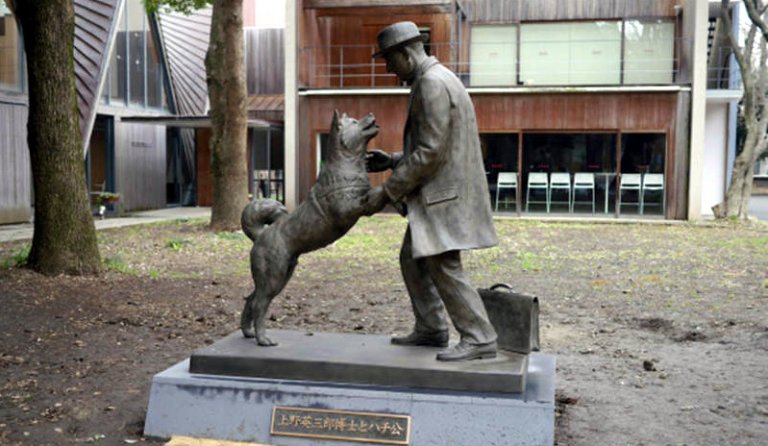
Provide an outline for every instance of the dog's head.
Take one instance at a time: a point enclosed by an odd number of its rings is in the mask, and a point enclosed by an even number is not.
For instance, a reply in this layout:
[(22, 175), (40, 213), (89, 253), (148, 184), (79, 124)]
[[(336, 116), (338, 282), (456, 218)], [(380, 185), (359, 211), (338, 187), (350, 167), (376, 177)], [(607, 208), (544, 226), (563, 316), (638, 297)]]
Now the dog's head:
[(338, 147), (343, 152), (348, 155), (361, 155), (365, 153), (368, 142), (378, 134), (379, 128), (376, 123), (375, 116), (371, 113), (359, 120), (350, 117), (345, 113), (340, 116), (338, 111), (335, 109), (331, 126), (330, 137), (331, 144), (334, 148)]

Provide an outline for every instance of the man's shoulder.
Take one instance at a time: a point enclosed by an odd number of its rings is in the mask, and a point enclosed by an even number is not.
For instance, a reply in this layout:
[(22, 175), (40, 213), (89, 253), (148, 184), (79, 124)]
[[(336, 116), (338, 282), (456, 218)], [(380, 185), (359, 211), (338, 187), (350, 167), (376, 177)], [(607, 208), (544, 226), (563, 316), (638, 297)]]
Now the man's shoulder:
[(424, 75), (419, 83), (420, 85), (414, 93), (422, 97), (431, 97), (444, 95), (453, 104), (464, 103), (462, 96), (466, 96), (466, 90), (463, 84), (455, 74), (448, 68), (439, 63), (432, 66), (424, 72)]
[(446, 76), (450, 76), (455, 77), (454, 73), (444, 65), (440, 63), (435, 63), (428, 68), (424, 73), (423, 77), (438, 80), (445, 80)]
[(450, 89), (464, 89), (463, 85), (455, 73), (444, 65), (437, 63), (425, 71), (423, 78), (424, 83), (434, 85), (441, 85)]

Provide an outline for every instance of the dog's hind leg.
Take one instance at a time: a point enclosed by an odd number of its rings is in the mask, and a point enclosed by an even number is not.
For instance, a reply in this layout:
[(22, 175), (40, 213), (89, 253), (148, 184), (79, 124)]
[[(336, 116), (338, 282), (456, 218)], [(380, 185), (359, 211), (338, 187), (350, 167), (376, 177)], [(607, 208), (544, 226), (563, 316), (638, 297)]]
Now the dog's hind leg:
[(292, 257), (285, 254), (282, 261), (275, 261), (270, 264), (270, 269), (262, 275), (254, 282), (263, 286), (257, 286), (249, 299), (249, 310), (248, 314), (253, 325), (253, 337), (255, 337), (258, 344), (262, 346), (274, 346), (278, 344), (271, 340), (266, 334), (266, 316), (272, 300), (282, 291), (292, 275), (297, 265), (297, 257)]
[(252, 328), (253, 332), (253, 336), (247, 336), (245, 329), (243, 332), (246, 337), (255, 337), (259, 346), (275, 346), (278, 344), (271, 340), (266, 334), (266, 330), (265, 321), (268, 308), (273, 297), (257, 290), (253, 294), (249, 302), (249, 314), (252, 320), (253, 324)]
[(255, 333), (252, 314), (251, 304), (253, 300), (255, 295), (255, 291), (245, 298), (245, 303), (241, 315), (241, 321), (240, 325), (242, 333), (245, 338), (255, 338)]

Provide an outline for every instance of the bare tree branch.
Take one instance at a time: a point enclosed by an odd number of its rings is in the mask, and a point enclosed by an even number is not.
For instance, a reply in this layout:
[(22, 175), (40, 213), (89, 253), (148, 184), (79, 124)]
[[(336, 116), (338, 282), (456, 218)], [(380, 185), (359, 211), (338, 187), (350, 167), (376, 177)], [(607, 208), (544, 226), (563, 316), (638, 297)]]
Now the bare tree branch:
[(729, 9), (730, 0), (721, 0), (720, 19), (725, 30), (735, 58), (742, 74), (742, 81), (745, 83), (749, 82), (746, 78), (750, 70), (749, 63), (745, 54), (750, 47), (749, 44), (745, 45), (744, 54), (740, 49), (739, 43), (733, 32), (733, 25), (730, 14), (730, 7)]
[[(748, 16), (753, 24), (760, 29), (764, 39), (768, 41), (768, 23), (765, 22), (764, 15), (767, 8), (768, 10), (768, 5), (763, 4), (762, 0), (744, 0), (743, 2), (746, 8)], [(723, 3), (727, 3), (725, 0)]]

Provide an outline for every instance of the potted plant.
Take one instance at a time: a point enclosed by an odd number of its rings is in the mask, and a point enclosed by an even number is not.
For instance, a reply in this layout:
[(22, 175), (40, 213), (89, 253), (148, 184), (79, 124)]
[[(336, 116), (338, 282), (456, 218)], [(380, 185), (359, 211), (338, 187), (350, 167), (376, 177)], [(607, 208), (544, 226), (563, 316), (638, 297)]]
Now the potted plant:
[(106, 192), (107, 191), (99, 193), (97, 197), (97, 202), (99, 206), (99, 215), (102, 220), (105, 216), (106, 206), (110, 204), (114, 204), (118, 202), (120, 198), (120, 193)]
[(120, 193), (105, 192), (101, 192), (98, 196), (98, 205), (104, 205), (113, 204), (119, 201), (120, 197)]

